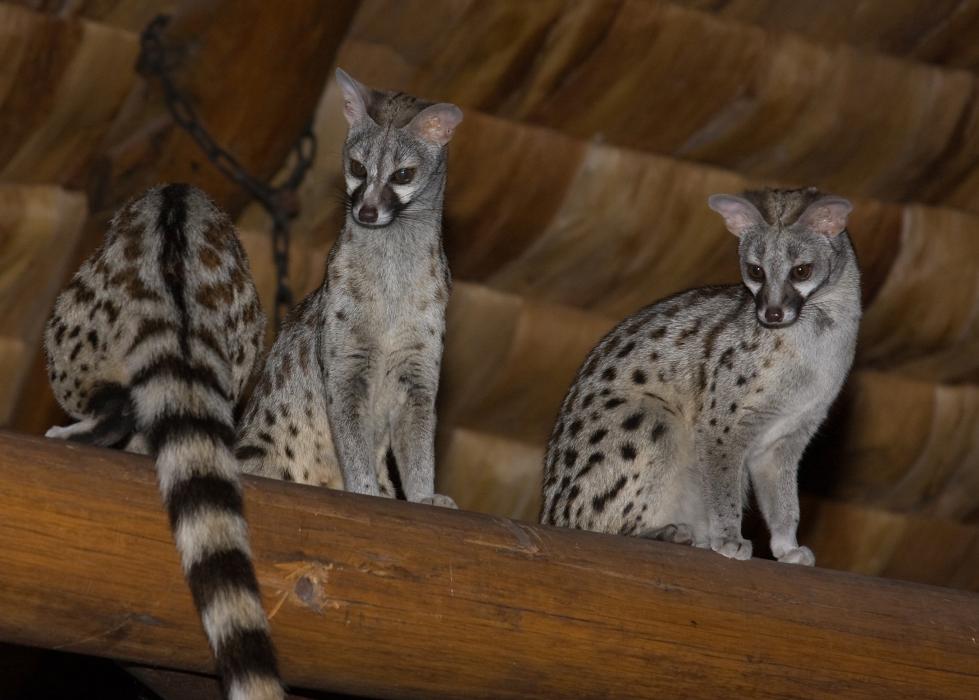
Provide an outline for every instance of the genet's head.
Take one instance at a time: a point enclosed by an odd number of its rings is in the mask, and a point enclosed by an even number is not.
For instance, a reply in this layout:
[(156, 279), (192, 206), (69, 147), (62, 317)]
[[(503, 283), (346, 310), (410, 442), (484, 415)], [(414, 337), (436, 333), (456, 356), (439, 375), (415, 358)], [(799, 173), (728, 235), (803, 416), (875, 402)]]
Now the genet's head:
[(840, 197), (824, 195), (814, 188), (798, 190), (768, 190), (745, 193), (741, 196), (715, 194), (708, 199), (709, 206), (723, 217), (726, 227), (740, 239), (739, 250), (743, 282), (755, 297), (757, 320), (768, 328), (788, 327), (797, 320), (805, 302), (826, 283), (830, 276), (839, 246), (836, 238), (846, 230), (847, 218), (852, 208), (850, 202)]
[(343, 151), (344, 174), (350, 215), (357, 224), (367, 227), (382, 227), (388, 225), (404, 212), (412, 212), (414, 203), (429, 207), (427, 195), (444, 187), (446, 148), (463, 116), (461, 110), (453, 104), (441, 103), (433, 104), (405, 94), (373, 90), (355, 80), (342, 70), (337, 68), (336, 76), (344, 97), (344, 114), (350, 127)]

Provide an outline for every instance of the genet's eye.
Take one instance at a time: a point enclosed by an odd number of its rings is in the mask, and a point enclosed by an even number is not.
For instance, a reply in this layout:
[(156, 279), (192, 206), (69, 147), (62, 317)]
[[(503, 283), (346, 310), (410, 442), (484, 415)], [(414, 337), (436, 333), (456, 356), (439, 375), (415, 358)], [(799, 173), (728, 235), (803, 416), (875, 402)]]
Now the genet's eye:
[(763, 269), (760, 265), (747, 265), (747, 273), (749, 278), (755, 281), (764, 281), (765, 277), (765, 273)]
[(350, 173), (355, 177), (360, 178), (364, 178), (367, 173), (366, 169), (362, 163), (356, 160), (352, 159), (350, 161)]
[(415, 168), (401, 168), (393, 173), (390, 179), (393, 183), (401, 185), (408, 184), (413, 180), (415, 173)]
[(798, 265), (792, 268), (790, 274), (792, 280), (799, 282), (808, 280), (812, 276), (813, 264), (801, 264), (803, 265)]

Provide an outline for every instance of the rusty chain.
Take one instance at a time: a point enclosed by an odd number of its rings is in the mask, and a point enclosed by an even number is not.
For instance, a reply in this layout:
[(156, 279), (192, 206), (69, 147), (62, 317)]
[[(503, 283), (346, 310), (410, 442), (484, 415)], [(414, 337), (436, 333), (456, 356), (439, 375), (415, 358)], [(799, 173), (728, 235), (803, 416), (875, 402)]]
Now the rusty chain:
[(162, 33), (170, 21), (169, 16), (159, 15), (150, 22), (141, 35), (141, 48), (136, 71), (145, 77), (157, 79), (162, 87), (167, 107), (174, 121), (192, 137), (212, 164), (224, 175), (242, 187), (259, 202), (272, 219), (272, 254), (276, 271), (275, 320), (277, 333), (281, 328), (282, 322), (292, 305), (293, 297), (288, 282), (290, 223), (299, 213), (299, 202), (297, 190), (314, 160), (316, 152), (316, 139), (309, 124), (293, 148), (294, 166), (285, 181), (277, 186), (261, 181), (249, 173), (232, 154), (217, 144), (202, 124), (192, 104), (176, 87), (169, 72), (175, 62), (174, 52), (166, 48), (162, 39)]

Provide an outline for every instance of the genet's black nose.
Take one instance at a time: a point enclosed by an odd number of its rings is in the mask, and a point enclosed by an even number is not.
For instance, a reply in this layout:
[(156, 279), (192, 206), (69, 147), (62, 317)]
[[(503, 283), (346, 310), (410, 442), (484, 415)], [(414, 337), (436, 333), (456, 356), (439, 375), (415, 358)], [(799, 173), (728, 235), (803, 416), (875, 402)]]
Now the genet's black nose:
[(358, 216), (359, 220), (364, 223), (373, 223), (377, 221), (378, 217), (378, 212), (375, 206), (361, 206)]
[(774, 324), (782, 322), (784, 317), (784, 313), (782, 309), (778, 307), (770, 307), (765, 310), (765, 318), (766, 322)]

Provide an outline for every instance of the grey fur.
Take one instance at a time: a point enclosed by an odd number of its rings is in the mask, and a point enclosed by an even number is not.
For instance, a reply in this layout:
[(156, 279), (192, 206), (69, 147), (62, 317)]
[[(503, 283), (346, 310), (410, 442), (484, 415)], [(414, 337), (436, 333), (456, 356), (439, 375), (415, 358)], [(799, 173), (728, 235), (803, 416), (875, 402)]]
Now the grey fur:
[[(337, 71), (346, 98), (345, 111), (350, 127), (344, 150), (344, 168), (348, 200), (346, 223), (330, 254), (324, 283), (297, 307), (273, 347), (259, 385), (245, 413), (236, 451), (246, 471), (264, 476), (454, 507), (452, 499), (434, 493), (435, 402), (441, 361), (450, 276), (440, 237), (448, 142), (462, 112), (452, 105), (426, 103), (404, 94), (375, 92)], [(403, 168), (414, 168), (414, 178), (405, 186), (391, 180)], [(364, 209), (374, 206), (377, 220), (363, 222)]]
[[(563, 404), (547, 450), (541, 519), (544, 523), (695, 544), (741, 560), (751, 556), (751, 544), (741, 536), (742, 508), (750, 480), (771, 533), (772, 552), (780, 561), (813, 565), (814, 554), (795, 539), (799, 517), (797, 473), (799, 458), (843, 384), (853, 360), (860, 315), (859, 270), (845, 226), (849, 203), (811, 189), (790, 191), (773, 190), (711, 197), (711, 206), (723, 214), (730, 230), (738, 235), (744, 285), (694, 289), (648, 306), (621, 323), (590, 353)], [(752, 264), (765, 270), (763, 283), (749, 276)], [(783, 311), (778, 323), (770, 323), (772, 308)], [(812, 264), (809, 280), (789, 279), (807, 273), (804, 264)]]

